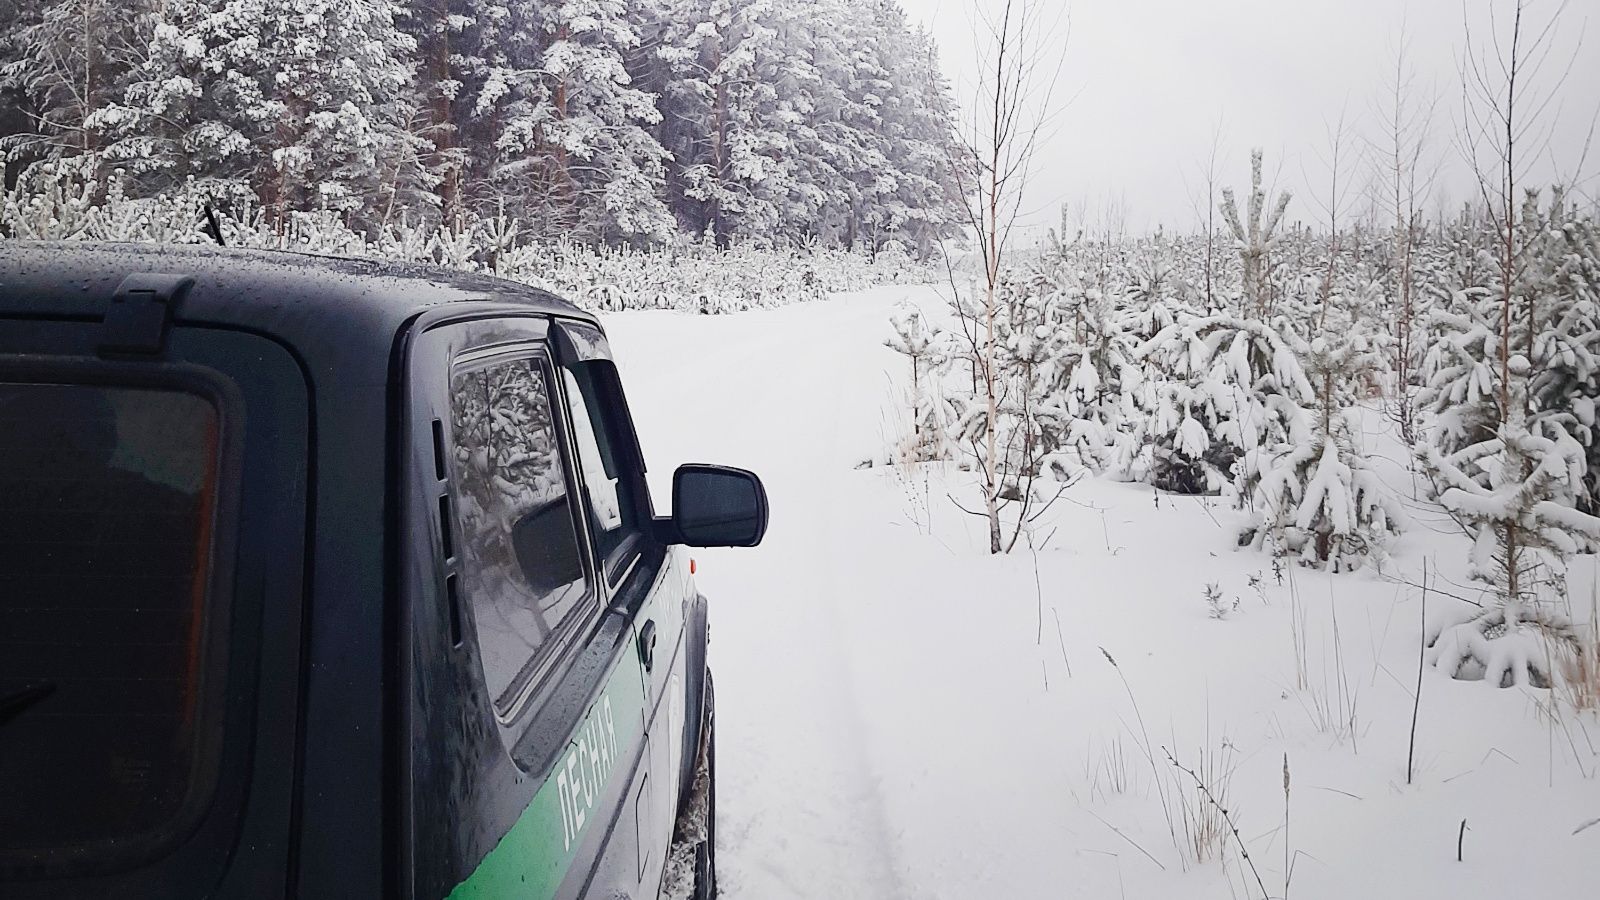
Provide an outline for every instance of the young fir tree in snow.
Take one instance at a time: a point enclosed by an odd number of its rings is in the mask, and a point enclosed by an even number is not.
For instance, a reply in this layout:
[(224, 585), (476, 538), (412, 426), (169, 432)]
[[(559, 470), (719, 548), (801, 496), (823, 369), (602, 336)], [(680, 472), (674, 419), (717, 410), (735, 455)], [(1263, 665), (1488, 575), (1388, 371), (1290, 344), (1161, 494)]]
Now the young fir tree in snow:
[[(1435, 665), (1458, 677), (1485, 678), (1503, 686), (1518, 684), (1549, 685), (1551, 674), (1543, 662), (1549, 658), (1549, 640), (1570, 641), (1569, 622), (1552, 608), (1548, 595), (1554, 585), (1559, 590), (1561, 563), (1576, 552), (1592, 550), (1600, 540), (1600, 520), (1574, 509), (1583, 465), (1582, 448), (1569, 438), (1542, 436), (1531, 431), (1521, 406), (1528, 373), (1527, 358), (1517, 355), (1510, 358), (1513, 407), (1493, 438), (1447, 456), (1425, 446), (1422, 463), (1440, 488), (1439, 501), (1473, 537), (1472, 574), (1492, 584), (1497, 602), (1461, 623), (1442, 629), (1434, 636), (1430, 654)], [(1466, 473), (1470, 466), (1485, 470), (1487, 484)]]
[(1419, 407), (1432, 412), (1430, 444), (1446, 454), (1490, 439), (1501, 417), (1496, 398), (1498, 375), (1496, 370), (1497, 334), (1489, 324), (1498, 302), (1487, 287), (1470, 287), (1454, 291), (1431, 310), (1426, 321), (1429, 345), (1421, 369), (1426, 382), (1416, 395)]
[(1269, 212), (1262, 182), (1262, 156), (1259, 150), (1252, 154), (1252, 186), (1246, 214), (1242, 217), (1232, 191), (1224, 190), (1221, 211), (1234, 232), (1243, 274), (1243, 293), (1238, 312), (1218, 311), (1203, 315), (1185, 312), (1144, 340), (1134, 353), (1147, 370), (1136, 394), (1145, 419), (1139, 456), (1128, 464), (1159, 488), (1185, 493), (1216, 493), (1236, 476), (1236, 461), (1246, 452), (1286, 440), (1296, 431), (1313, 394), (1299, 363), (1306, 350), (1289, 315), (1269, 319), (1268, 258), (1290, 195), (1283, 193)]
[(1367, 282), (1367, 290), (1325, 295), (1315, 316), (1319, 331), (1306, 348), (1303, 367), (1314, 396), (1306, 415), (1290, 418), (1285, 440), (1246, 452), (1241, 462), (1241, 490), (1248, 491), (1254, 510), (1253, 520), (1240, 541), (1282, 555), (1296, 555), (1306, 564), (1331, 566), (1334, 571), (1358, 568), (1368, 557), (1381, 559), (1386, 538), (1398, 532), (1403, 514), (1366, 460), (1356, 406), (1369, 389), (1383, 363), (1383, 354), (1375, 335), (1377, 282)]
[(1070, 472), (1083, 467), (1098, 473), (1115, 464), (1118, 434), (1131, 410), (1125, 405), (1126, 392), (1136, 387), (1137, 367), (1133, 361), (1133, 343), (1123, 329), (1115, 296), (1103, 293), (1099, 288), (1069, 287), (1063, 294), (1058, 315), (1067, 340), (1059, 350), (1061, 371), (1067, 374), (1065, 384), (1057, 385), (1057, 401), (1052, 407), (1058, 419), (1057, 428), (1064, 464)]
[[(1154, 469), (1169, 464), (1175, 414), (1180, 401), (1173, 396), (1174, 378), (1163, 366), (1167, 361), (1138, 351), (1177, 323), (1200, 319), (1201, 313), (1178, 296), (1183, 282), (1174, 285), (1170, 278), (1142, 279), (1130, 288), (1116, 314), (1115, 328), (1129, 348), (1120, 375), (1117, 397), (1119, 428), (1114, 438), (1112, 471), (1122, 478), (1156, 484), (1193, 483), (1202, 473), (1191, 468), (1185, 473), (1158, 474)], [(1200, 492), (1210, 487), (1198, 486)]]

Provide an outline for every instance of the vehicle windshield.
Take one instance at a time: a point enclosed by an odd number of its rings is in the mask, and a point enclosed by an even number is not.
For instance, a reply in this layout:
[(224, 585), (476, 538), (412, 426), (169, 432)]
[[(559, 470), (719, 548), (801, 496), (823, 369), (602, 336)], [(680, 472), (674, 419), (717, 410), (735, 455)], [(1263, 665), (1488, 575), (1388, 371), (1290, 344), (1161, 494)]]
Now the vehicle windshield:
[(159, 838), (199, 799), (207, 760), (206, 645), (217, 417), (208, 400), (180, 391), (79, 384), (0, 383), (0, 744), (0, 866), (55, 861), (96, 847), (106, 850)]

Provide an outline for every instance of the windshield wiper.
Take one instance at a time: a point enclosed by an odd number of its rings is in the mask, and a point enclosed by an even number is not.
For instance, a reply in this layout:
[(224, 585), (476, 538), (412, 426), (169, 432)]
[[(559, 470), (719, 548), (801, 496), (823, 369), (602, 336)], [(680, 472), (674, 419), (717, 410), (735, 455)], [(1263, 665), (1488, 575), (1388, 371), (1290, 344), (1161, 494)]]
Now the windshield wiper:
[(53, 694), (56, 689), (55, 683), (47, 681), (26, 686), (0, 698), (0, 725), (4, 725), (29, 707)]

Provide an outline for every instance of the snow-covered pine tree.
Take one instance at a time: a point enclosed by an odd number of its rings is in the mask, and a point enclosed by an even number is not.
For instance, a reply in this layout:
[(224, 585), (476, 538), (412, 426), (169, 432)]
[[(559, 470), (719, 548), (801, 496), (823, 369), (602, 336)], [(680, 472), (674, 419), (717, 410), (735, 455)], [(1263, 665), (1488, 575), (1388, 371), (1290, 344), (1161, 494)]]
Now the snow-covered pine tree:
[(893, 0), (880, 0), (874, 8), (888, 75), (886, 90), (877, 107), (881, 119), (889, 181), (880, 181), (877, 199), (864, 213), (864, 225), (878, 247), (888, 240), (897, 240), (914, 249), (919, 259), (930, 256), (941, 239), (952, 235), (961, 216), (950, 181), (949, 162), (954, 155), (950, 87), (940, 68), (937, 48), (931, 36), (920, 28), (908, 31), (903, 11)]
[(660, 120), (654, 97), (635, 87), (623, 59), (638, 45), (639, 36), (623, 0), (523, 0), (509, 6), (518, 45), (492, 60), (474, 111), (479, 116), (493, 115), (502, 124), (494, 138), (495, 161), (490, 176), (501, 199), (522, 205), (537, 234), (552, 235), (574, 232), (591, 240), (625, 238), (662, 239), (673, 226), (661, 196), (667, 151), (657, 142), (652, 129)]
[(1569, 228), (1569, 213), (1560, 192), (1543, 208), (1537, 191), (1528, 191), (1515, 217), (1500, 265), (1485, 268), (1485, 288), (1466, 294), (1465, 310), (1434, 316), (1453, 364), (1433, 366), (1428, 396), (1460, 399), (1457, 408), (1447, 408), (1417, 453), (1437, 489), (1439, 502), (1473, 539), (1470, 574), (1492, 586), (1496, 602), (1462, 622), (1440, 630), (1430, 651), (1436, 665), (1460, 677), (1483, 677), (1502, 685), (1551, 683), (1544, 642), (1572, 640), (1567, 621), (1552, 608), (1552, 594), (1560, 594), (1566, 558), (1600, 547), (1600, 519), (1579, 509), (1589, 496), (1586, 480), (1589, 470), (1584, 442), (1591, 432), (1583, 422), (1585, 354), (1593, 338), (1592, 297), (1586, 286), (1583, 227)]
[(1108, 277), (1085, 275), (1079, 242), (1064, 243), (1053, 231), (1027, 287), (1042, 296), (1048, 315), (1044, 325), (1052, 333), (1046, 345), (1052, 360), (1053, 380), (1042, 385), (1045, 395), (1040, 414), (1054, 464), (1071, 475), (1085, 469), (1098, 473), (1117, 466), (1120, 450), (1125, 453), (1126, 424), (1134, 409), (1128, 393), (1140, 383), (1139, 363), (1133, 358), (1136, 340), (1125, 328), (1125, 311), (1131, 308), (1146, 313), (1160, 307), (1161, 282), (1165, 269), (1141, 274), (1149, 276), (1130, 284), (1127, 271)]
[(1270, 298), (1267, 283), (1270, 252), (1278, 235), (1278, 228), (1291, 197), (1288, 191), (1281, 192), (1269, 212), (1267, 205), (1267, 194), (1263, 184), (1263, 152), (1256, 148), (1251, 154), (1251, 185), (1246, 212), (1242, 217), (1232, 188), (1223, 188), (1221, 208), (1225, 222), (1233, 234), (1242, 266), (1243, 314), (1265, 320), (1269, 314)]
[(1264, 446), (1273, 446), (1306, 433), (1305, 410), (1314, 403), (1314, 392), (1300, 364), (1308, 350), (1295, 336), (1258, 321), (1229, 315), (1199, 316), (1184, 315), (1139, 346), (1134, 354), (1151, 368), (1139, 396), (1146, 417), (1144, 459), (1140, 466), (1152, 484), (1162, 489), (1182, 493), (1216, 493), (1236, 476), (1236, 463), (1243, 454)]
[[(1512, 415), (1501, 425), (1496, 438), (1445, 456), (1426, 446), (1422, 463), (1440, 488), (1439, 501), (1473, 536), (1472, 573), (1491, 584), (1497, 601), (1462, 622), (1439, 629), (1431, 638), (1431, 662), (1458, 678), (1486, 678), (1503, 687), (1517, 684), (1550, 685), (1551, 673), (1547, 667), (1550, 645), (1572, 640), (1568, 621), (1550, 601), (1563, 581), (1560, 564), (1575, 552), (1593, 549), (1600, 540), (1600, 519), (1577, 511), (1575, 487), (1583, 467), (1582, 448), (1569, 438), (1548, 438), (1529, 431), (1524, 415), (1513, 406)], [(1511, 372), (1521, 382), (1527, 378), (1526, 360), (1519, 355), (1511, 358)], [(1464, 473), (1469, 462), (1488, 471), (1487, 485)]]
[(1416, 394), (1419, 407), (1432, 412), (1428, 443), (1447, 454), (1491, 438), (1501, 415), (1494, 397), (1498, 378), (1495, 366), (1498, 349), (1498, 333), (1489, 325), (1498, 302), (1487, 287), (1469, 287), (1453, 290), (1433, 307), (1426, 321), (1428, 348), (1421, 367), (1425, 382)]
[(709, 232), (724, 247), (732, 241), (818, 240), (825, 245), (878, 247), (902, 234), (925, 256), (951, 228), (957, 213), (946, 172), (953, 132), (949, 96), (926, 37), (911, 33), (898, 6), (885, 0), (862, 3), (829, 0), (787, 5), (773, 0), (652, 0), (660, 23), (651, 29), (665, 73), (657, 75), (663, 119), (657, 134), (675, 159), (667, 180), (667, 199), (681, 225), (696, 233)]
[[(487, 167), (483, 151), (492, 146), (492, 137), (483, 119), (474, 115), (475, 101), (487, 75), (489, 63), (484, 57), (484, 37), (497, 44), (498, 31), (508, 19), (505, 6), (492, 0), (409, 0), (408, 13), (400, 22), (416, 43), (415, 102), (419, 120), (414, 130), (426, 143), (427, 155), (424, 166), (434, 182), (437, 200), (431, 204), (447, 227), (460, 224), (467, 210), (483, 199), (474, 188), (483, 183)], [(426, 211), (408, 209), (407, 214)]]
[(671, 22), (659, 52), (672, 71), (666, 92), (670, 105), (667, 114), (678, 121), (667, 132), (671, 139), (668, 148), (678, 163), (676, 190), (690, 232), (711, 234), (718, 244), (726, 247), (736, 235), (769, 240), (778, 232), (780, 217), (775, 199), (789, 196), (792, 178), (782, 161), (791, 144), (784, 122), (775, 119), (777, 92), (769, 75), (785, 56), (778, 44), (780, 9), (775, 0), (670, 0)]
[(896, 462), (915, 463), (948, 458), (950, 453), (946, 436), (946, 410), (940, 382), (947, 361), (941, 333), (937, 326), (930, 326), (918, 308), (908, 303), (902, 303), (891, 313), (890, 323), (893, 334), (885, 340), (885, 345), (906, 358), (910, 365), (911, 381), (907, 396), (910, 402), (910, 428), (899, 442)]
[(394, 190), (395, 174), (424, 151), (419, 137), (411, 132), (411, 83), (415, 41), (397, 27), (397, 0), (172, 0), (155, 10), (147, 56), (118, 102), (99, 110), (90, 122), (113, 138), (104, 151), (108, 163), (126, 170), (138, 190), (149, 193), (191, 183), (205, 194), (237, 205), (257, 198), (281, 227), (294, 211), (330, 209), (358, 221), (372, 221), (379, 213), (373, 207)]
[[(24, 33), (38, 22), (42, 10), (37, 0), (0, 0), (0, 72), (5, 72), (10, 65), (20, 60), (27, 51), (27, 44), (23, 38)], [(26, 90), (0, 74), (0, 139), (32, 130), (28, 113), (33, 112)]]
[[(980, 355), (986, 349), (969, 334), (962, 335), (960, 357), (980, 381), (986, 368), (993, 372), (996, 411), (992, 417), (987, 412), (987, 391), (952, 396), (955, 439), (981, 467), (986, 464), (990, 445), (994, 447), (998, 500), (1021, 505), (1025, 517), (1028, 508), (1041, 500), (1041, 487), (1068, 483), (1078, 472), (1075, 454), (1067, 450), (1071, 424), (1065, 389), (1073, 371), (1061, 295), (1036, 290), (1022, 278), (1006, 272), (996, 288), (992, 354)], [(958, 293), (956, 314), (964, 329), (971, 329), (978, 313), (973, 300)], [(990, 441), (989, 422), (995, 430)]]
[(48, 2), (14, 3), (11, 9), (0, 8), (5, 21), (0, 24), (0, 100), (6, 101), (0, 120), (0, 150), (11, 170), (19, 171), (35, 161), (49, 160), (64, 177), (73, 177), (68, 170), (96, 177), (99, 151), (104, 142), (95, 119), (121, 96), (131, 72), (142, 62), (149, 33), (145, 18), (152, 5), (146, 0), (52, 0)]
[(1128, 290), (1116, 313), (1114, 328), (1129, 348), (1120, 375), (1117, 396), (1119, 427), (1113, 439), (1111, 471), (1121, 478), (1154, 483), (1157, 477), (1152, 468), (1164, 464), (1168, 454), (1156, 452), (1158, 439), (1168, 442), (1182, 419), (1175, 416), (1182, 403), (1174, 394), (1175, 388), (1170, 373), (1162, 366), (1169, 361), (1138, 353), (1139, 349), (1172, 326), (1200, 318), (1202, 313), (1182, 299), (1184, 279), (1174, 279), (1170, 270), (1154, 267), (1149, 275), (1140, 274)]
[(1334, 571), (1357, 568), (1370, 558), (1382, 559), (1385, 541), (1398, 530), (1404, 515), (1366, 460), (1356, 406), (1371, 388), (1385, 360), (1375, 333), (1382, 284), (1353, 278), (1352, 290), (1324, 295), (1314, 320), (1319, 331), (1311, 340), (1304, 358), (1305, 375), (1315, 395), (1305, 418), (1290, 420), (1286, 440), (1246, 452), (1241, 462), (1241, 487), (1252, 499), (1253, 520), (1239, 540), (1259, 549), (1265, 547), (1280, 555), (1296, 555), (1308, 565), (1330, 565)]
[(265, 208), (281, 232), (295, 214), (329, 209), (373, 240), (390, 228), (471, 231), (471, 219), (510, 216), (530, 239), (559, 234), (595, 243), (660, 243), (683, 231), (712, 234), (724, 249), (736, 240), (770, 244), (915, 248), (924, 259), (959, 217), (946, 172), (953, 136), (950, 99), (928, 36), (912, 30), (894, 0), (804, 0), (382, 0), (131, 0), (0, 0), (0, 139), (6, 151), (7, 184), (37, 159), (55, 160), (28, 191), (50, 193), (49, 178), (66, 179), (61, 191), (103, 204), (107, 179), (116, 177), (130, 199), (180, 193), (240, 212)]
[(1600, 226), (1593, 217), (1578, 215), (1557, 191), (1531, 251), (1542, 264), (1541, 286), (1549, 298), (1549, 309), (1543, 314), (1535, 348), (1534, 369), (1529, 387), (1536, 431), (1549, 435), (1558, 430), (1569, 435), (1584, 448), (1585, 464), (1581, 489), (1575, 495), (1576, 509), (1589, 514), (1600, 513), (1600, 377)]

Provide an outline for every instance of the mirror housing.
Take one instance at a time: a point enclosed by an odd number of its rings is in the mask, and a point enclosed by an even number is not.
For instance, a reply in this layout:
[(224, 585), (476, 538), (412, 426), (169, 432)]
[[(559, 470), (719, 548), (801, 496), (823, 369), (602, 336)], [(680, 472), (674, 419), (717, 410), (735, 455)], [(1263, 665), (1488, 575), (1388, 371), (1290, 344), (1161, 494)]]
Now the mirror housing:
[(724, 466), (689, 464), (678, 467), (673, 476), (671, 528), (674, 542), (694, 547), (754, 547), (761, 542), (768, 524), (768, 503), (765, 490), (758, 476), (746, 470)]

